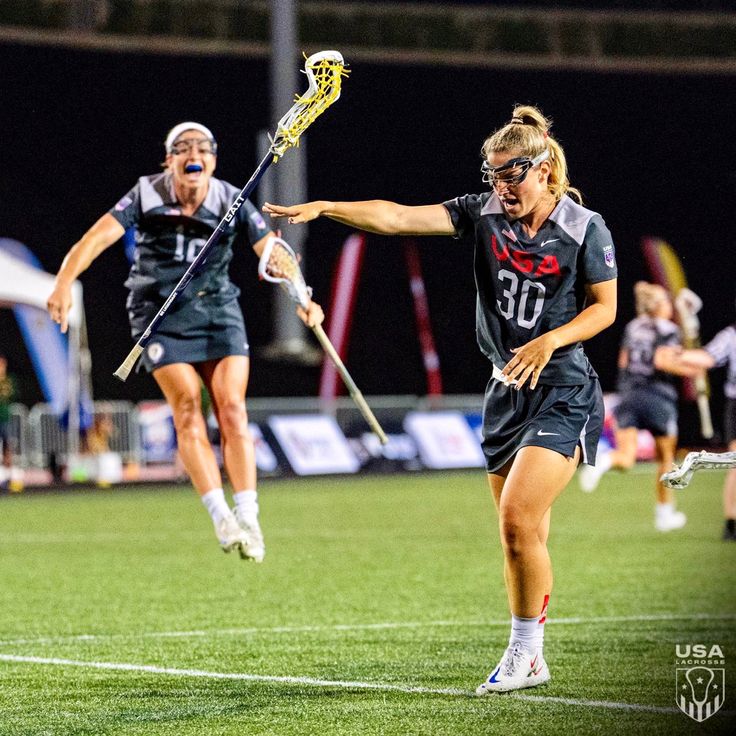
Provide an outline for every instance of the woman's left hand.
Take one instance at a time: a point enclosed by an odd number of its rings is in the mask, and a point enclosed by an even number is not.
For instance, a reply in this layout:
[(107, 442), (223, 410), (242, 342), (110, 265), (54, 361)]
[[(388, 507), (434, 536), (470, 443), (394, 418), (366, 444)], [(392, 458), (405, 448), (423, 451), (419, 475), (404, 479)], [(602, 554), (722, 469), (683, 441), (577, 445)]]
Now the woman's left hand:
[(541, 372), (549, 361), (554, 351), (558, 346), (553, 333), (546, 333), (517, 348), (513, 348), (514, 357), (507, 363), (502, 372), (514, 386), (518, 390), (531, 378), (529, 386), (532, 389), (536, 388)]
[(297, 313), (304, 323), (311, 328), (321, 324), (324, 320), (324, 313), (320, 305), (311, 300), (306, 310), (300, 306), (297, 307)]

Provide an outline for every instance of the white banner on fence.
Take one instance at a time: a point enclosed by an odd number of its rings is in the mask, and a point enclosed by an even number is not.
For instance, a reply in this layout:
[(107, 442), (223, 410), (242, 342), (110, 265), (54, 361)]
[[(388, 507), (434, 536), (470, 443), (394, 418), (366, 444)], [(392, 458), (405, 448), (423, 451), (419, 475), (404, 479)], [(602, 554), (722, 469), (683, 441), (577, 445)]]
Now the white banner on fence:
[(442, 411), (440, 412), (409, 412), (404, 419), (404, 428), (417, 444), (422, 462), (427, 467), (433, 469), (443, 469), (473, 467), (483, 467), (484, 457), (478, 439), (461, 411)]
[(358, 471), (360, 464), (334, 418), (322, 415), (285, 415), (269, 417), (268, 423), (285, 454), (294, 472), (301, 475), (340, 473), (354, 473)]

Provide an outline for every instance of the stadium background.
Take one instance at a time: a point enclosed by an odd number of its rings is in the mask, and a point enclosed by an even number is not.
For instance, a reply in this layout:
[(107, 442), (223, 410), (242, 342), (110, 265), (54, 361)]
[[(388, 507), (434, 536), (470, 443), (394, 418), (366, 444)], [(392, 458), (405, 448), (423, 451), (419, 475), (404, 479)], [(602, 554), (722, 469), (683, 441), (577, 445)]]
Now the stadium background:
[[(736, 182), (731, 111), (736, 104), (736, 93), (731, 76), (592, 73), (385, 65), (355, 62), (339, 103), (310, 130), (306, 148), (287, 155), (307, 155), (310, 198), (353, 199), (386, 198), (412, 204), (436, 202), (481, 189), (479, 148), (486, 134), (507, 120), (514, 102), (533, 103), (554, 119), (554, 131), (567, 151), (572, 183), (583, 191), (587, 206), (602, 213), (615, 238), (620, 271), (620, 311), (615, 326), (588, 344), (588, 352), (606, 391), (615, 388), (615, 354), (624, 324), (633, 316), (632, 289), (635, 280), (649, 277), (640, 249), (641, 236), (656, 235), (671, 243), (681, 256), (692, 288), (705, 299), (701, 315), (705, 339), (734, 319), (735, 273), (730, 223)], [(1, 235), (26, 242), (49, 272), (55, 272), (69, 246), (141, 176), (156, 171), (163, 154), (161, 141), (169, 127), (184, 119), (199, 119), (213, 129), (221, 145), (217, 175), (241, 187), (257, 162), (255, 134), (270, 127), (267, 60), (114, 53), (3, 43), (0, 49), (4, 174), (0, 183)], [(347, 364), (365, 394), (423, 394), (426, 389), (403, 258), (396, 239), (370, 236)], [(435, 237), (422, 242), (421, 256), (446, 393), (480, 393), (489, 369), (475, 346), (472, 245)], [(157, 398), (154, 381), (141, 373), (123, 386), (111, 374), (130, 347), (123, 282), (128, 268), (121, 246), (109, 249), (83, 276), (96, 398)], [(250, 391), (251, 396), (315, 395), (319, 370), (264, 361), (258, 352), (271, 338), (271, 287), (257, 283), (254, 254), (244, 251), (234, 260), (233, 277), (240, 287), (254, 358)], [(310, 224), (305, 271), (318, 299), (327, 305), (333, 266), (349, 229), (326, 220)], [(0, 310), (2, 342), (15, 374), (33, 375), (10, 311)], [(35, 381), (25, 381), (22, 399), (29, 405), (42, 399)], [(652, 2), (636, 7), (667, 8), (673, 4)], [(702, 2), (700, 9), (718, 9), (721, 4)], [(605, 7), (633, 7), (622, 1)]]

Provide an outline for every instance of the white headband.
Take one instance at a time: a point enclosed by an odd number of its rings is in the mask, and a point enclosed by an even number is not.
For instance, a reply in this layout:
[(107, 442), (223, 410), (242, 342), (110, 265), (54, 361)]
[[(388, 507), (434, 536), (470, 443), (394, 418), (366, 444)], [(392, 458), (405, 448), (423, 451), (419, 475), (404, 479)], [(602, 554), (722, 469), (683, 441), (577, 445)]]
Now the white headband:
[(165, 148), (167, 152), (170, 152), (171, 146), (184, 131), (191, 130), (199, 131), (214, 143), (215, 139), (211, 131), (204, 125), (194, 122), (183, 122), (173, 127), (167, 135), (165, 142)]

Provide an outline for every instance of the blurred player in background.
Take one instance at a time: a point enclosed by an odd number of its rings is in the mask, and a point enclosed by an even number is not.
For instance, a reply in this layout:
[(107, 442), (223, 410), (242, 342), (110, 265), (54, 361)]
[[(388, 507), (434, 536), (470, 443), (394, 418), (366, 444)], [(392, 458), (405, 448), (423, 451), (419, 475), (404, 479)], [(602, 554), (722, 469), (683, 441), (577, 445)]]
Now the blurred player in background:
[(9, 483), (12, 473), (12, 451), (10, 433), (10, 406), (16, 397), (16, 388), (14, 379), (7, 371), (8, 362), (5, 355), (0, 354), (0, 450), (1, 454), (0, 469), (0, 489)]
[[(227, 276), (235, 239), (243, 234), (259, 257), (271, 232), (253, 203), (246, 201), (233, 219), (233, 224), (180, 299), (175, 302), (158, 332), (148, 344), (141, 360), (158, 384), (173, 412), (179, 452), (187, 471), (213, 521), (223, 551), (238, 550), (242, 558), (261, 562), (266, 551), (259, 523), (254, 446), (248, 427), (245, 399), (249, 373), (249, 347), (238, 299), (239, 291)], [(109, 246), (121, 239), (127, 228), (136, 227), (135, 257), (126, 284), (130, 291), (127, 306), (133, 339), (138, 339), (237, 197), (238, 189), (214, 177), (218, 148), (211, 130), (196, 122), (184, 122), (170, 130), (165, 141), (165, 171), (144, 177), (85, 233), (65, 257), (47, 306), (52, 319), (66, 332), (74, 280)], [(220, 429), (225, 468), (233, 488), (234, 512), (226, 502), (221, 476), (201, 410), (200, 377), (207, 388)], [(310, 326), (323, 320), (320, 306), (314, 303), (299, 315)]]
[[(724, 441), (728, 444), (728, 451), (736, 451), (736, 322), (719, 332), (703, 348), (678, 351), (671, 357), (692, 370), (701, 370), (728, 365), (728, 371), (724, 389), (725, 398), (724, 411)], [(723, 502), (725, 521), (723, 533), (723, 539), (727, 541), (736, 541), (736, 468), (727, 473), (723, 493)]]
[(655, 526), (657, 530), (665, 532), (681, 528), (686, 524), (686, 515), (676, 509), (673, 491), (661, 482), (660, 476), (671, 467), (675, 457), (678, 435), (678, 393), (675, 376), (692, 376), (700, 372), (681, 363), (675, 353), (664, 348), (681, 346), (680, 330), (672, 320), (673, 306), (668, 293), (662, 286), (641, 281), (634, 288), (637, 317), (626, 326), (618, 360), (620, 401), (614, 411), (616, 426), (614, 451), (600, 454), (595, 466), (584, 466), (580, 472), (580, 486), (588, 493), (596, 488), (603, 474), (612, 468), (629, 469), (636, 463), (639, 429), (649, 430), (654, 437), (657, 460)]
[(499, 514), (500, 531), (505, 560), (505, 579), (512, 618), (509, 644), (500, 662), (476, 692), (480, 695), (535, 686), (550, 680), (549, 670), (543, 658), (543, 639), (547, 605), (552, 586), (552, 567), (546, 544), (550, 525), (551, 505), (572, 478), (579, 461), (593, 462), (603, 423), (603, 401), (598, 379), (580, 344), (615, 321), (617, 272), (611, 236), (600, 215), (579, 205), (580, 193), (570, 187), (563, 148), (549, 135), (549, 122), (536, 108), (523, 106), (514, 110), (512, 120), (486, 139), (482, 149), (484, 177), (492, 191), (462, 196), (438, 205), (404, 206), (389, 201), (343, 202), (318, 201), (288, 207), (265, 204), (264, 211), (298, 224), (323, 216), (373, 232), (385, 234), (471, 236), (475, 239), (475, 277), (478, 291), (476, 325), (479, 347), (492, 363), (492, 375), (487, 386), (484, 406), (483, 443), (489, 483)]

